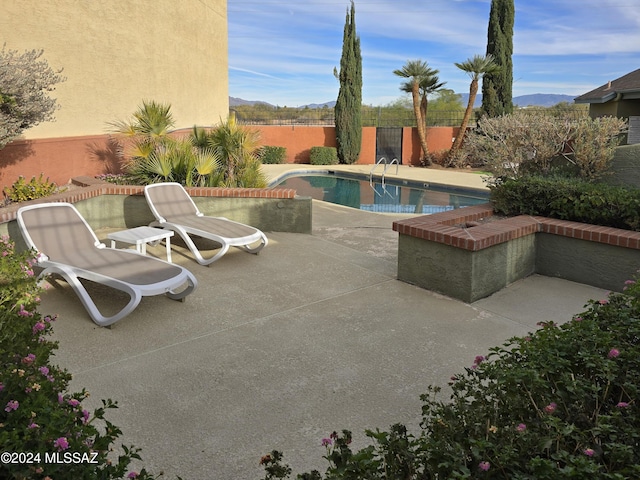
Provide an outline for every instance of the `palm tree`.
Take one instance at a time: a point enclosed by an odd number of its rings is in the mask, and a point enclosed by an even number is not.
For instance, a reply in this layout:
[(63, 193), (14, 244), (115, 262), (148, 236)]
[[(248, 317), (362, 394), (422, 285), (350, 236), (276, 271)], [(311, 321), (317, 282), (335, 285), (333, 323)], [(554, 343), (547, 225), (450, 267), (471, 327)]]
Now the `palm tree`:
[(430, 162), (427, 143), (426, 125), (427, 95), (442, 87), (445, 83), (440, 83), (437, 76), (438, 70), (431, 69), (425, 61), (419, 60), (410, 60), (399, 70), (395, 70), (393, 74), (409, 80), (402, 84), (400, 89), (411, 94), (412, 98), (414, 114), (416, 119), (418, 133), (422, 150), (422, 156), (421, 161), (429, 166)]
[(461, 147), (468, 123), (470, 119), (478, 90), (479, 80), (486, 74), (493, 74), (500, 70), (500, 66), (495, 61), (491, 54), (484, 55), (477, 55), (461, 63), (455, 63), (455, 66), (467, 73), (471, 78), (468, 102), (461, 124), (459, 132), (449, 152), (449, 158)]

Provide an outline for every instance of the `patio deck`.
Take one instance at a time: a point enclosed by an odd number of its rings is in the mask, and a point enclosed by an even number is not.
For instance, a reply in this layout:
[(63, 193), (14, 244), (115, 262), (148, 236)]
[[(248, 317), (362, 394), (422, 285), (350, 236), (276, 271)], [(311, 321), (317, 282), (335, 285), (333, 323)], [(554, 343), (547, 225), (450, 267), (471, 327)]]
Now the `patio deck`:
[[(210, 267), (199, 266), (176, 239), (173, 260), (191, 270), (199, 280), (199, 289), (182, 304), (162, 297), (144, 298), (136, 311), (107, 330), (94, 325), (67, 285), (44, 293), (40, 311), (59, 314), (54, 337), (61, 342), (55, 360), (73, 374), (72, 388), (90, 390), (87, 406), (98, 407), (102, 398), (118, 400), (120, 408), (109, 412), (107, 417), (124, 431), (120, 443), (142, 447), (142, 465), (156, 474), (164, 470), (166, 478), (203, 479), (256, 479), (265, 477), (258, 460), (272, 449), (282, 450), (295, 472), (326, 468), (320, 440), (334, 430), (349, 429), (354, 432), (354, 448), (365, 444), (364, 430), (402, 422), (415, 430), (420, 422), (420, 397), (430, 383), (445, 387), (450, 376), (471, 365), (475, 356), (513, 336), (527, 334), (542, 320), (568, 321), (591, 298), (604, 298), (606, 291), (554, 278), (531, 276), (477, 303), (467, 304), (395, 280), (397, 233), (391, 230), (391, 222), (407, 215), (376, 214), (313, 201), (313, 235), (267, 232), (269, 244), (258, 257), (235, 249)], [(164, 259), (164, 247), (150, 247), (148, 252)], [(110, 292), (103, 291), (106, 304), (115, 300)], [(109, 231), (97, 232), (104, 240)]]

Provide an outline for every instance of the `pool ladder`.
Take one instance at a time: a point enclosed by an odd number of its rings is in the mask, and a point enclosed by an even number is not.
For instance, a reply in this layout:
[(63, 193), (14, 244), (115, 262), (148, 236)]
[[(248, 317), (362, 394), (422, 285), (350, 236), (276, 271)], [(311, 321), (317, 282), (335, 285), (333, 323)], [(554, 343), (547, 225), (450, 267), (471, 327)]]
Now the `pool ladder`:
[(392, 196), (392, 194), (388, 192), (386, 188), (385, 177), (387, 171), (391, 166), (395, 164), (396, 168), (395, 174), (398, 175), (399, 162), (397, 158), (393, 158), (389, 163), (386, 157), (381, 157), (375, 164), (370, 171), (369, 176), (369, 184), (376, 194), (382, 196), (383, 194), (379, 193), (375, 188), (373, 181), (373, 176), (375, 171), (380, 165), (384, 164), (384, 167), (381, 178), (381, 182), (383, 193)]

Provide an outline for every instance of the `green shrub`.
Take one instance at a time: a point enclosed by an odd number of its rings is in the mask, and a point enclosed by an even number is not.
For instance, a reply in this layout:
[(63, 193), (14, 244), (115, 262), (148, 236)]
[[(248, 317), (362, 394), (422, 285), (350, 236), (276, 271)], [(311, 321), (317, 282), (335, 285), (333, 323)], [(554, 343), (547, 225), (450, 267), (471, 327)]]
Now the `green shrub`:
[[(490, 478), (552, 480), (574, 478), (623, 479), (640, 477), (640, 410), (637, 402), (640, 386), (640, 287), (636, 281), (628, 281), (624, 293), (611, 293), (608, 299), (590, 301), (587, 310), (561, 326), (548, 322), (539, 323), (540, 329), (522, 338), (513, 338), (500, 347), (492, 348), (487, 356), (479, 355), (465, 371), (452, 377), (449, 384), (452, 392), (448, 401), (438, 401), (439, 387), (430, 387), (423, 399), (421, 430), (418, 435), (409, 434), (403, 425), (395, 425), (388, 431), (366, 431), (373, 443), (355, 453), (350, 448), (351, 432), (334, 433), (320, 442), (326, 450), (327, 470), (324, 476), (317, 471), (298, 475), (299, 479), (465, 479)], [(291, 471), (283, 462), (282, 453), (275, 451), (260, 460), (266, 471), (265, 479), (288, 478)]]
[(286, 148), (281, 146), (262, 146), (258, 151), (258, 157), (262, 164), (281, 164), (285, 163), (286, 157)]
[(498, 179), (490, 185), (490, 199), (496, 212), (508, 215), (537, 215), (630, 230), (640, 230), (640, 189), (613, 186), (604, 184), (596, 184), (576, 179), (557, 177), (532, 177), (513, 179)]
[[(3, 453), (0, 469), (0, 478), (27, 479), (118, 479), (124, 477), (142, 479), (153, 479), (144, 469), (140, 472), (126, 472), (132, 459), (140, 459), (139, 449), (122, 445), (122, 453), (116, 456), (112, 451), (116, 441), (121, 434), (120, 429), (105, 418), (106, 410), (118, 407), (112, 400), (102, 400), (102, 406), (91, 412), (83, 408), (82, 403), (89, 394), (84, 390), (77, 392), (68, 392), (71, 375), (65, 370), (51, 363), (53, 352), (59, 345), (50, 339), (54, 317), (41, 314), (37, 311), (39, 289), (33, 268), (35, 260), (31, 252), (16, 253), (14, 244), (6, 237), (1, 237), (0, 242), (0, 441)], [(59, 455), (60, 463), (51, 462), (52, 455)], [(11, 457), (11, 452), (30, 456)], [(69, 463), (66, 458), (80, 461)]]
[(28, 183), (23, 176), (19, 176), (18, 180), (13, 183), (11, 187), (6, 187), (4, 191), (7, 198), (12, 202), (20, 202), (42, 198), (57, 192), (59, 187), (54, 183), (49, 181), (49, 179), (43, 179), (43, 174), (40, 174), (39, 178), (33, 177)]
[(338, 164), (338, 160), (337, 151), (335, 147), (314, 146), (310, 150), (310, 164), (315, 165), (333, 165)]

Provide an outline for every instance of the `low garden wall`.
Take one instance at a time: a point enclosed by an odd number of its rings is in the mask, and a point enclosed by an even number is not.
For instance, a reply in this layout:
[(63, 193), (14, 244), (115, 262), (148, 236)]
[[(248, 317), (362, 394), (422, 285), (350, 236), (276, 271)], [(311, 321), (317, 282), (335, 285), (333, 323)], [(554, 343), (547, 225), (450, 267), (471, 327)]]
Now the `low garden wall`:
[[(197, 188), (186, 188), (204, 215), (223, 216), (239, 222), (248, 224), (266, 232), (274, 231), (300, 233), (311, 233), (311, 198), (297, 196), (295, 190), (289, 189)], [(0, 234), (9, 234), (18, 244), (22, 244), (22, 239), (15, 221), (17, 211), (22, 205), (57, 201), (73, 203), (93, 229), (110, 228), (130, 228), (149, 224), (154, 218), (146, 202), (142, 186), (120, 186), (102, 182), (90, 177), (76, 177), (72, 181), (76, 188), (41, 199), (14, 205), (2, 209), (0, 216)]]
[(534, 216), (520, 216), (503, 219), (495, 219), (490, 203), (451, 211), (394, 222), (393, 229), (399, 233), (398, 256), (398, 279), (471, 303), (494, 293), (511, 283), (534, 273), (561, 278), (615, 291), (621, 291), (625, 281), (632, 278), (640, 267), (640, 232), (630, 231)]

